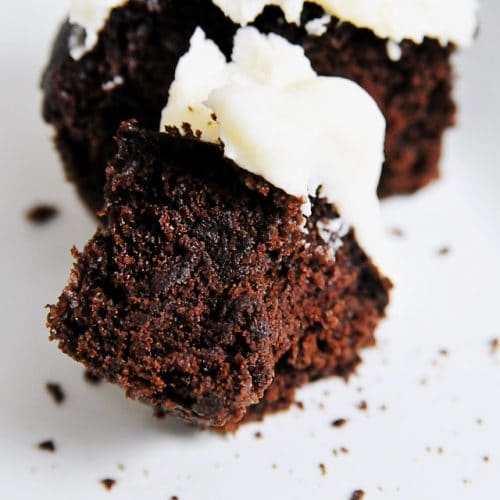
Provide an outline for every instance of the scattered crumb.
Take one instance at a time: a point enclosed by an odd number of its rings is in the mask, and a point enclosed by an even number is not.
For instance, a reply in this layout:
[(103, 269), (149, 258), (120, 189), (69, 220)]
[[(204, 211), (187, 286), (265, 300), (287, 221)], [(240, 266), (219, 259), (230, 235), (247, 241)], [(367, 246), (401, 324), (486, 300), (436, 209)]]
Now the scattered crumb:
[(301, 410), (304, 410), (304, 403), (300, 401), (297, 401), (294, 403), (297, 408)]
[(439, 352), (440, 355), (443, 356), (447, 356), (449, 355), (449, 351), (446, 349), (440, 349)]
[(179, 500), (179, 497), (177, 496), (172, 496), (170, 500)]
[(444, 453), (444, 449), (442, 447), (438, 447), (437, 450), (438, 454), (442, 454)]
[(109, 491), (116, 485), (116, 481), (115, 479), (105, 478), (100, 481), (104, 488), (108, 491)]
[(338, 427), (336, 428), (343, 427), (348, 421), (348, 420), (344, 418), (341, 418), (334, 420), (331, 424), (332, 427)]
[(358, 405), (358, 409), (362, 411), (366, 411), (368, 409), (368, 405), (366, 401), (362, 400)]
[(145, 477), (149, 477), (149, 470), (145, 469), (143, 470), (143, 474)]
[(46, 383), (46, 389), (51, 397), (52, 397), (55, 403), (59, 405), (63, 403), (65, 399), (65, 395), (61, 387), (58, 383)]
[(390, 229), (390, 233), (394, 236), (399, 238), (403, 238), (405, 235), (404, 231), (400, 228), (396, 227)]
[(277, 469), (277, 464), (272, 464), (272, 469), (275, 470)]
[(431, 449), (428, 445), (425, 449), (426, 449), (426, 452), (431, 453)]
[(83, 374), (84, 380), (90, 384), (93, 385), (98, 385), (102, 382), (102, 378), (93, 372), (89, 370), (85, 370)]
[(341, 447), (340, 450), (340, 452), (344, 454), (348, 454), (349, 452), (349, 450), (345, 447)]
[(56, 449), (55, 442), (54, 444), (53, 440), (46, 440), (44, 441), (43, 441), (38, 444), (38, 448), (41, 450), (54, 453)]
[(330, 392), (328, 390), (324, 390), (326, 391), (323, 391), (323, 395), (326, 397), (329, 397), (330, 396)]
[(239, 453), (235, 453), (234, 457), (235, 459), (239, 459), (240, 458), (240, 454)]
[(325, 407), (324, 403), (320, 402), (318, 406), (320, 410), (324, 410), (325, 408)]
[(384, 412), (387, 411), (387, 406), (384, 404), (382, 404), (379, 409)]
[(326, 466), (322, 463), (320, 463), (319, 466), (321, 473), (323, 476), (326, 475)]
[(489, 456), (484, 456), (483, 455), (482, 460), (484, 463), (488, 463), (490, 460)]
[(427, 380), (426, 378), (422, 378), (419, 382), (419, 384), (423, 386), (427, 385)]
[(125, 466), (122, 464), (121, 463), (117, 464), (117, 466), (118, 470), (123, 471), (125, 470)]
[(40, 203), (31, 207), (26, 211), (25, 216), (28, 221), (32, 223), (40, 225), (48, 222), (57, 216), (58, 210), (55, 206), (48, 204), (44, 203)]
[(356, 388), (358, 389), (356, 389), (358, 393), (362, 393), (363, 392), (363, 388), (360, 386), (358, 387)]
[(470, 479), (463, 479), (463, 483), (466, 484), (470, 484), (471, 480), (470, 482)]
[(259, 440), (263, 438), (263, 436), (261, 432), (259, 431), (257, 432), (255, 432), (254, 437)]
[(482, 426), (483, 424), (483, 419), (479, 418), (476, 421), (477, 425)]
[(438, 249), (438, 255), (443, 256), (450, 254), (451, 250), (451, 248), (447, 246), (445, 246)]
[(494, 338), (490, 343), (492, 353), (495, 353), (499, 351), (500, 349), (500, 339), (498, 338)]
[(364, 498), (365, 494), (366, 493), (362, 490), (358, 489), (353, 492), (351, 496), (351, 500), (361, 500)]

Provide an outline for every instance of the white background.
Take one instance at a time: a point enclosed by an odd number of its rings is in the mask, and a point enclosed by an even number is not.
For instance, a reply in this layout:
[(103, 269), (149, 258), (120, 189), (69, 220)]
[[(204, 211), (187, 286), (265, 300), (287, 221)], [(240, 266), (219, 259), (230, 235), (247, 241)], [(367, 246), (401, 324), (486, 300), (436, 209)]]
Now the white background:
[[(118, 389), (106, 386), (91, 387), (82, 380), (82, 369), (46, 340), (44, 303), (55, 301), (67, 278), (71, 260), (68, 250), (73, 243), (80, 247), (94, 231), (94, 223), (75, 200), (71, 186), (65, 183), (50, 141), (51, 131), (40, 119), (39, 77), (53, 34), (66, 9), (66, 0), (28, 0), (13, 2), (2, 0), (0, 23), (0, 300), (2, 316), (0, 358), (0, 499), (167, 499), (176, 494), (180, 499), (348, 499), (354, 489), (363, 488), (367, 499), (500, 499), (500, 353), (491, 354), (489, 341), (500, 334), (500, 222), (500, 95), (500, 1), (484, 0), (480, 36), (474, 47), (457, 57), (457, 96), (461, 106), (460, 125), (448, 135), (442, 180), (415, 196), (386, 201), (383, 208), (389, 237), (400, 265), (390, 317), (378, 331), (379, 347), (365, 352), (363, 365), (348, 385), (332, 379), (303, 388), (297, 396), (306, 406), (245, 427), (235, 436), (223, 436), (197, 431), (174, 420), (155, 421), (148, 408), (125, 399)], [(61, 209), (61, 216), (46, 227), (34, 227), (23, 218), (24, 211), (36, 201), (55, 202)], [(67, 394), (67, 401), (58, 408), (43, 389), (46, 381), (60, 382)], [(57, 442), (56, 454), (39, 451), (35, 444), (49, 438)], [(107, 476), (118, 480), (115, 489), (107, 493), (98, 481)], [(330, 421), (341, 416), (350, 420), (342, 429), (331, 428)], [(389, 235), (390, 227), (404, 230), (404, 239)], [(350, 454), (333, 456), (332, 449), (347, 446)], [(452, 252), (444, 257), (437, 254), (440, 247), (449, 246)], [(355, 407), (363, 399), (369, 404), (365, 413)], [(321, 475), (319, 463), (325, 464), (327, 475)], [(254, 432), (261, 431), (264, 439), (255, 440)], [(445, 347), (449, 356), (438, 354)]]

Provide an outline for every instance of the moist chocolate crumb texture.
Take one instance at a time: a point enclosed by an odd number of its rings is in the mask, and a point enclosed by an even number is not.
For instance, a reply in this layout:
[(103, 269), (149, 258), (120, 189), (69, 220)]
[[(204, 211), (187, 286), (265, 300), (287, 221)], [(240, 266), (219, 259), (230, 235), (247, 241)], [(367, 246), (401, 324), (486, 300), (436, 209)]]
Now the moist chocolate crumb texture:
[[(105, 221), (82, 251), (73, 250), (76, 262), (58, 302), (49, 308), (48, 323), (51, 336), (63, 351), (86, 366), (92, 373), (122, 387), (130, 397), (150, 404), (158, 415), (173, 414), (198, 425), (231, 431), (244, 422), (287, 407), (294, 401), (295, 389), (304, 383), (333, 375), (348, 377), (360, 361), (359, 349), (374, 344), (374, 331), (388, 304), (391, 283), (382, 273), (385, 268), (376, 189), (383, 161), (384, 119), (372, 98), (361, 87), (346, 79), (317, 77), (302, 49), (275, 35), (263, 35), (249, 26), (238, 31), (231, 62), (199, 28), (191, 39), (190, 49), (181, 60), (161, 120), (162, 131), (145, 130), (137, 121), (123, 122), (117, 134), (118, 152), (106, 167), (105, 206), (101, 214)], [(214, 70), (209, 78), (201, 78), (207, 66)]]
[(450, 57), (455, 49), (470, 44), (476, 29), (476, 0), (411, 0), (403, 2), (396, 0), (317, 0), (310, 2), (227, 0), (105, 0), (97, 2), (74, 0), (69, 17), (58, 34), (42, 84), (44, 94), (43, 115), (56, 129), (55, 142), (62, 157), (68, 179), (72, 181), (89, 208), (95, 212), (102, 207), (106, 164), (117, 152), (113, 138), (121, 121), (136, 118), (144, 128), (156, 131), (178, 60), (187, 50), (191, 35), (200, 26), (228, 58), (231, 54), (234, 34), (241, 25), (252, 24), (264, 33), (276, 33), (301, 46), (318, 74), (352, 79), (369, 92), (384, 113), (387, 123), (385, 150), (386, 159), (379, 186), (379, 195), (413, 192), (437, 177), (443, 132), (455, 121), (455, 105), (452, 98), (452, 72)]

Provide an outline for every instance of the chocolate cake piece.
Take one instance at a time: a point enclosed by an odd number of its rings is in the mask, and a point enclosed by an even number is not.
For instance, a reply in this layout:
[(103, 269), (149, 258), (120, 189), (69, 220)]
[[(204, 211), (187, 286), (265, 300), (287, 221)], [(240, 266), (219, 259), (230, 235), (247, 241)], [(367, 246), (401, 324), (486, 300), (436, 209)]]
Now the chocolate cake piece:
[(342, 246), (334, 253), (318, 232), (318, 223), (338, 218), (337, 210), (324, 199), (312, 199), (313, 212), (303, 228), (302, 202), (224, 158), (221, 146), (202, 142), (192, 135), (185, 138), (172, 129), (167, 134), (139, 129), (135, 122), (124, 123), (118, 133), (118, 153), (108, 166), (103, 228), (99, 228), (82, 253), (73, 250), (76, 261), (69, 280), (56, 305), (49, 307), (48, 322), (51, 336), (63, 351), (98, 375), (121, 386), (130, 397), (152, 405), (158, 414), (172, 413), (198, 425), (233, 430), (239, 423), (286, 407), (292, 402), (296, 386), (330, 375), (349, 376), (359, 361), (359, 349), (374, 344), (374, 329), (385, 313), (390, 285), (359, 246), (352, 230), (344, 237)]
[[(43, 114), (46, 121), (53, 124), (56, 130), (55, 142), (63, 160), (67, 176), (75, 185), (88, 207), (95, 212), (103, 206), (104, 166), (117, 152), (113, 137), (120, 121), (137, 118), (143, 126), (152, 130), (158, 130), (161, 111), (165, 105), (178, 60), (186, 52), (190, 38), (197, 26), (201, 26), (209, 38), (215, 41), (228, 58), (231, 52), (233, 37), (238, 27), (210, 0), (130, 0), (112, 11), (94, 47), (76, 61), (69, 54), (80, 32), (67, 21), (60, 30), (42, 84), (44, 95)], [(455, 48), (450, 44), (443, 46), (436, 40), (425, 39), (421, 45), (405, 39), (400, 45), (401, 57), (397, 60), (388, 53), (387, 40), (377, 37), (372, 31), (332, 18), (322, 36), (308, 34), (306, 23), (323, 15), (322, 8), (313, 3), (305, 3), (300, 26), (286, 21), (280, 7), (266, 7), (253, 24), (264, 32), (274, 32), (303, 47), (319, 75), (340, 76), (356, 81), (370, 93), (382, 110), (387, 120), (386, 161), (379, 188), (380, 195), (413, 192), (437, 177), (443, 132), (455, 121), (455, 106), (451, 97), (452, 75), (450, 56)]]

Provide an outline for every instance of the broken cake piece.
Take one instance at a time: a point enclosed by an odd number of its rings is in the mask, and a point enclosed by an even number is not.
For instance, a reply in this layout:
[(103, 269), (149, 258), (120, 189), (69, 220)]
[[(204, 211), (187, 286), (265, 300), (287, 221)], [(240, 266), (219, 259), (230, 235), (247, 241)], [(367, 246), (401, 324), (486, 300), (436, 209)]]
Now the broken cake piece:
[(316, 76), (302, 50), (276, 35), (265, 36), (253, 28), (243, 28), (236, 36), (232, 60), (228, 63), (218, 48), (199, 28), (193, 35), (189, 52), (181, 59), (162, 119), (162, 131), (145, 130), (135, 121), (124, 122), (117, 135), (118, 153), (107, 167), (104, 222), (81, 253), (73, 250), (76, 261), (69, 280), (57, 303), (49, 308), (48, 323), (51, 336), (64, 351), (99, 376), (122, 387), (128, 396), (151, 405), (158, 414), (173, 414), (204, 427), (233, 430), (241, 423), (290, 406), (296, 386), (331, 375), (349, 376), (360, 361), (359, 349), (374, 344), (374, 331), (388, 304), (391, 283), (384, 275), (385, 257), (376, 190), (382, 165), (385, 121), (374, 101), (359, 86), (349, 80)]
[(87, 206), (94, 212), (102, 207), (106, 165), (116, 152), (114, 135), (121, 121), (136, 118), (146, 129), (157, 130), (179, 58), (185, 54), (195, 27), (200, 26), (228, 58), (231, 54), (234, 34), (239, 27), (250, 24), (263, 33), (275, 33), (302, 47), (318, 75), (346, 77), (358, 83), (375, 99), (387, 121), (384, 167), (379, 185), (379, 194), (410, 193), (424, 186), (437, 177), (443, 135), (445, 130), (454, 123), (456, 111), (452, 96), (453, 74), (451, 58), (456, 49), (470, 45), (477, 27), (477, 0), (362, 0), (315, 0), (311, 2), (280, 0), (106, 0), (102, 1), (74, 0), (68, 20), (60, 30), (42, 84), (44, 95), (43, 115), (56, 129), (55, 142), (62, 157), (67, 177), (74, 183)]

